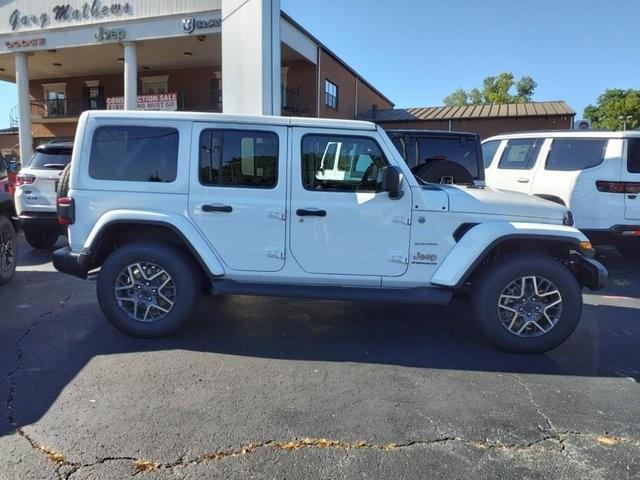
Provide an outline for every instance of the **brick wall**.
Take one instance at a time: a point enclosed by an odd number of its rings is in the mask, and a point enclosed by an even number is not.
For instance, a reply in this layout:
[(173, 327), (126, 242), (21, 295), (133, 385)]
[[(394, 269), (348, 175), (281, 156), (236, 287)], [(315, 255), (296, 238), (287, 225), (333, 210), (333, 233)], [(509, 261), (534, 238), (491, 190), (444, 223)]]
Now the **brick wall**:
[[(534, 130), (546, 130), (569, 129), (572, 125), (572, 117), (568, 116), (545, 116), (541, 117), (524, 117), (485, 119), (469, 119), (451, 120), (451, 130), (458, 131), (466, 131), (479, 133), (483, 139), (496, 135), (504, 133)], [(450, 126), (448, 120), (429, 120), (425, 121), (419, 120), (418, 121), (402, 122), (379, 122), (382, 127), (387, 129), (400, 128), (408, 128), (438, 130), (449, 130)]]
[(283, 63), (283, 67), (288, 67), (287, 76), (287, 88), (293, 90), (299, 90), (302, 104), (302, 113), (293, 112), (292, 114), (297, 115), (315, 117), (317, 116), (317, 68), (314, 64), (304, 61), (295, 61)]
[[(371, 108), (375, 104), (382, 109), (393, 108), (393, 105), (357, 78), (352, 72), (322, 49), (320, 59), (320, 117), (327, 118), (353, 119)], [(338, 104), (336, 109), (327, 106), (325, 100), (325, 80), (329, 80), (338, 87)], [(356, 103), (356, 89), (358, 99)]]

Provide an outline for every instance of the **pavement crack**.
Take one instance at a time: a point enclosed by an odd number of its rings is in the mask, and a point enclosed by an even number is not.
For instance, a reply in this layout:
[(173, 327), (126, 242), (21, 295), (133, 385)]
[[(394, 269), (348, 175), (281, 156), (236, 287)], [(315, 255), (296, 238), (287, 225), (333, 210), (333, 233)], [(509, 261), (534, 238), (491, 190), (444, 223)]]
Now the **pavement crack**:
[(548, 429), (552, 432), (556, 439), (562, 442), (563, 440), (559, 434), (556, 428), (549, 417), (543, 412), (539, 404), (534, 400), (532, 391), (528, 384), (524, 381), (520, 375), (515, 373), (513, 374), (518, 382), (525, 390), (527, 394), (529, 400), (531, 404), (535, 409), (538, 415), (545, 420)]

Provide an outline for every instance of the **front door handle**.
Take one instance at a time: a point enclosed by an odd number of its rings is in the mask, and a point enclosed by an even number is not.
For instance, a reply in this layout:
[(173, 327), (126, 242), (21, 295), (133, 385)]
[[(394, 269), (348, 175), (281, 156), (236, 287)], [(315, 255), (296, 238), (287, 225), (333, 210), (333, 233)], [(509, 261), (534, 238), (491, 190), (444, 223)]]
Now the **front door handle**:
[(202, 211), (207, 213), (216, 212), (221, 212), (228, 213), (232, 212), (233, 208), (232, 207), (228, 205), (216, 204), (206, 204), (201, 207)]
[(519, 178), (516, 180), (520, 183), (529, 183), (530, 181), (530, 179), (522, 177), (520, 178)]
[(298, 209), (295, 213), (299, 216), (309, 216), (326, 217), (327, 213), (325, 210), (313, 209)]

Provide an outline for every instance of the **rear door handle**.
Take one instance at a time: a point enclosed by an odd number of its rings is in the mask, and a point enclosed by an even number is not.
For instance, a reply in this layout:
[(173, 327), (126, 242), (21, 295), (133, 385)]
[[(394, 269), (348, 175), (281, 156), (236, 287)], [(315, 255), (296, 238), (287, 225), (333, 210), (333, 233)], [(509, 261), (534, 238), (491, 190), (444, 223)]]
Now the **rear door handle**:
[(233, 209), (232, 207), (228, 205), (216, 204), (206, 204), (201, 206), (201, 208), (203, 212), (209, 213), (214, 212), (218, 212), (231, 213)]
[(299, 216), (309, 216), (326, 217), (327, 213), (325, 210), (313, 209), (298, 209), (295, 213)]
[(522, 177), (520, 178), (519, 178), (516, 180), (520, 183), (529, 183), (530, 181), (530, 179)]

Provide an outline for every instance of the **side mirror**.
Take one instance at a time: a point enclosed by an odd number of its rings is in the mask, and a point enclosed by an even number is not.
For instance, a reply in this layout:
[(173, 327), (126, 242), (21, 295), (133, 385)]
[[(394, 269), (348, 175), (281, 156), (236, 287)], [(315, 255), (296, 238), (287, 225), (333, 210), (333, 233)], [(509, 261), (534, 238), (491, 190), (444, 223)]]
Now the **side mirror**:
[(403, 174), (399, 167), (391, 165), (392, 166), (384, 166), (382, 173), (382, 190), (388, 192), (390, 198), (394, 199), (398, 199), (402, 197), (404, 193), (402, 189), (403, 179)]

